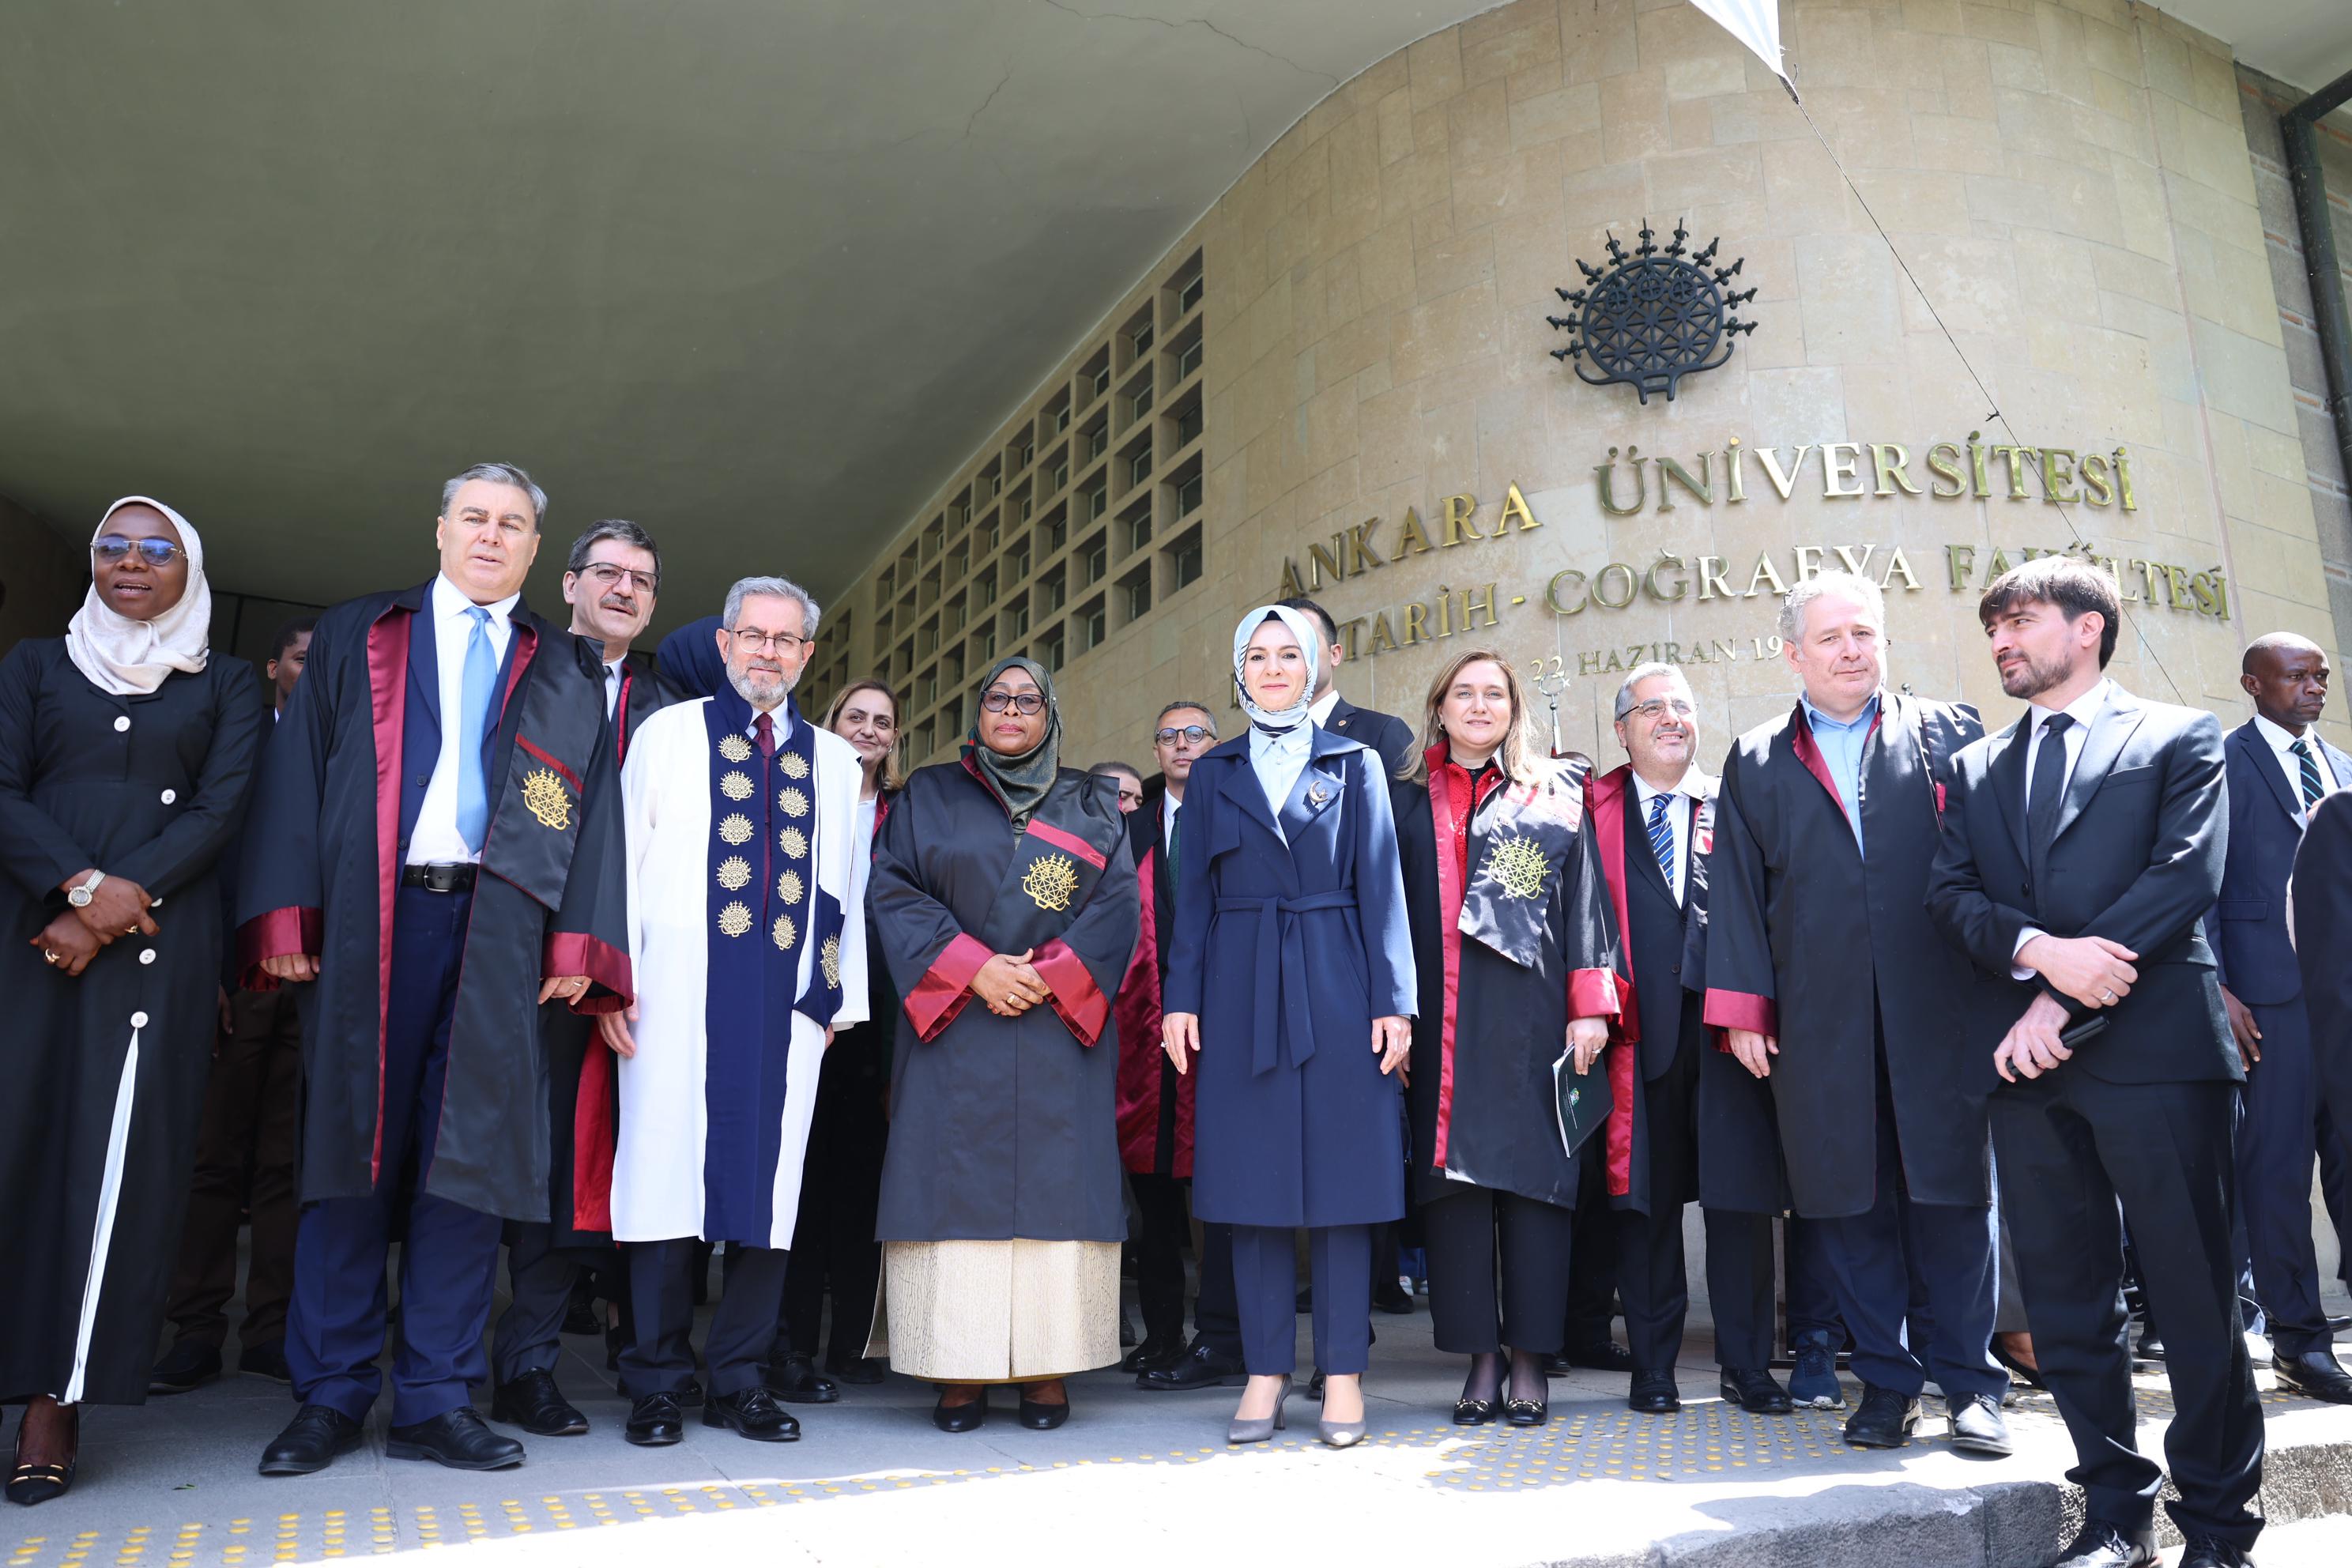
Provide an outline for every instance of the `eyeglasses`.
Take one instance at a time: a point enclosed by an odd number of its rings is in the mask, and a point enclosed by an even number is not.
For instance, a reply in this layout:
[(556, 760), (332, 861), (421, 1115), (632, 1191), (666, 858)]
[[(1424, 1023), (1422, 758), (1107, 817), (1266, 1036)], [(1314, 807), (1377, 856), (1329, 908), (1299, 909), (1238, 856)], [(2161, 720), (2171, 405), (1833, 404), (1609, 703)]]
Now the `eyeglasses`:
[(1627, 711), (1626, 717), (1636, 717), (1647, 721), (1656, 721), (1670, 709), (1678, 717), (1686, 719), (1694, 713), (1694, 708), (1689, 702), (1677, 700), (1653, 700), (1636, 704)]
[(992, 713), (1002, 713), (1012, 708), (1024, 716), (1034, 716), (1044, 710), (1046, 701), (1039, 692), (1024, 691), (1015, 694), (1000, 689), (991, 689), (982, 697), (981, 705), (984, 710)]
[(812, 645), (814, 639), (787, 633), (766, 634), (753, 629), (723, 628), (730, 637), (737, 639), (753, 653), (772, 650), (780, 654), (790, 655), (801, 647)]
[(634, 570), (605, 563), (593, 563), (581, 569), (578, 575), (594, 582), (602, 591), (608, 591), (625, 577), (636, 592), (649, 596), (656, 593), (658, 583), (656, 574)]
[(177, 542), (157, 538), (133, 540), (113, 534), (106, 534), (94, 541), (91, 552), (99, 561), (110, 564), (123, 563), (134, 550), (149, 566), (162, 568), (184, 552)]
[(1214, 730), (1197, 724), (1179, 728), (1171, 727), (1162, 728), (1155, 731), (1153, 738), (1156, 743), (1161, 746), (1171, 746), (1181, 740), (1193, 745), (1198, 745), (1215, 737)]

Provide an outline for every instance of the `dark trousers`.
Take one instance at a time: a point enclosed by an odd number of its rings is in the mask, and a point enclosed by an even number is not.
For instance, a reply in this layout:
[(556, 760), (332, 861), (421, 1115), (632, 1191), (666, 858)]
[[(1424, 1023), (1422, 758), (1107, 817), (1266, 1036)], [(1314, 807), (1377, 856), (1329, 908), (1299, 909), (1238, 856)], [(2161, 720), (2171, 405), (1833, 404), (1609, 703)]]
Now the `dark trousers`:
[(887, 1127), (878, 1089), (850, 1070), (857, 1065), (845, 1057), (835, 1064), (838, 1043), (825, 1053), (803, 1170), (803, 1181), (782, 1303), (782, 1349), (813, 1357), (818, 1355), (825, 1293), (830, 1287), (833, 1313), (827, 1352), (842, 1363), (861, 1359), (872, 1328), (882, 1266), (881, 1244), (875, 1237)]
[(1244, 1352), (1234, 1271), (1233, 1226), (1219, 1223), (1202, 1222), (1198, 1286), (1194, 1307), (1195, 1342), (1225, 1356), (1239, 1359)]
[(2169, 1506), (2181, 1530), (2250, 1548), (2262, 1525), (2246, 1506), (2259, 1489), (2263, 1424), (2242, 1326), (2230, 1238), (2233, 1175), (2231, 1083), (2113, 1084), (2074, 1067), (2000, 1091), (1991, 1101), (1992, 1128), (2037, 1362), (2076, 1446), (2078, 1462), (2068, 1477), (2086, 1489), (2088, 1516), (2131, 1531), (2149, 1526), (2164, 1471), (2137, 1450), (2117, 1198), (2143, 1240), (2137, 1251), (2144, 1291), (2163, 1329), (2175, 1414), (2166, 1435), (2166, 1457), (2182, 1500)]
[(1189, 1180), (1157, 1173), (1129, 1173), (1129, 1179), (1140, 1215), (1136, 1242), (1137, 1283), (1146, 1343), (1172, 1345), (1182, 1342), (1185, 1318), (1183, 1251), (1190, 1238)]
[(1580, 1162), (1578, 1200), (1573, 1214), (1572, 1267), (1570, 1273), (1563, 1343), (1571, 1350), (1608, 1345), (1613, 1342), (1612, 1323), (1618, 1308), (1620, 1222), (1609, 1198), (1603, 1161), (1592, 1158)]
[(229, 997), (229, 1027), (218, 1043), (208, 1078), (181, 1247), (164, 1314), (180, 1338), (220, 1349), (226, 1337), (226, 1307), (236, 1292), (236, 1243), (241, 1210), (250, 1209), (252, 1233), (240, 1342), (247, 1348), (278, 1344), (284, 1338), (287, 1303), (291, 1291), (299, 1210), (296, 1196), (295, 1163), (301, 1101), (299, 1024), (292, 990), (233, 992)]
[[(1291, 1228), (1231, 1226), (1233, 1262), (1244, 1366), (1252, 1375), (1287, 1375), (1295, 1367), (1297, 1296), (1295, 1231)], [(1347, 1226), (1307, 1228), (1313, 1289), (1312, 1325), (1316, 1365), (1328, 1374), (1356, 1375), (1367, 1370), (1370, 1346), (1370, 1226)]]
[(1465, 1185), (1421, 1206), (1435, 1347), (1451, 1353), (1496, 1353), (1506, 1344), (1515, 1351), (1548, 1355), (1561, 1349), (1567, 1315), (1574, 1218), (1572, 1210), (1517, 1194)]
[[(1715, 1323), (1717, 1365), (1728, 1369), (1760, 1370), (1769, 1366), (1772, 1350), (1774, 1289), (1772, 1225), (1769, 1215), (1703, 1209), (1706, 1250), (1704, 1264)], [(1620, 1210), (1619, 1291), (1623, 1303), (1629, 1350), (1640, 1370), (1671, 1372), (1680, 1359), (1689, 1303), (1683, 1228), (1684, 1205), (1661, 1205), (1652, 1215)]]
[(328, 1200), (308, 1205), (300, 1220), (285, 1344), (297, 1397), (362, 1420), (381, 1390), (387, 1301), (386, 1248), (404, 1206), (400, 1335), (393, 1368), (394, 1425), (414, 1425), (469, 1403), (469, 1386), (488, 1374), (481, 1343), (493, 1294), (500, 1221), (425, 1191), (439, 1121), (452, 1009), (471, 895), (401, 888), (394, 907), (388, 1015), (383, 1043), (380, 1173), (373, 1194)]
[[(1948, 1397), (1974, 1394), (1998, 1399), (2008, 1390), (2008, 1374), (1990, 1359), (1989, 1349), (1997, 1312), (1998, 1217), (1993, 1206), (1927, 1205), (1911, 1201), (1904, 1190), (1900, 1148), (1883, 1058), (1878, 1067), (1876, 1186), (1872, 1207), (1861, 1215), (1808, 1222), (1821, 1232), (1841, 1315), (1855, 1343), (1851, 1367), (1866, 1384), (1916, 1397), (1931, 1375)], [(1909, 1334), (1916, 1276), (1933, 1327), (1927, 1334)]]
[(1808, 1332), (1825, 1332), (1831, 1337), (1832, 1352), (1843, 1347), (1846, 1338), (1843, 1321), (1839, 1316), (1833, 1271), (1828, 1256), (1826, 1234), (1822, 1225), (1791, 1215), (1783, 1221), (1783, 1266), (1785, 1276), (1785, 1309), (1790, 1342)]
[(556, 1226), (547, 1222), (512, 1222), (505, 1226), (510, 1307), (499, 1316), (494, 1331), (492, 1359), (497, 1382), (506, 1384), (530, 1371), (553, 1372), (560, 1358), (562, 1327), (569, 1310), (573, 1288), (583, 1265), (616, 1263), (618, 1256), (612, 1247), (574, 1247), (555, 1246)]
[[(622, 1391), (634, 1400), (656, 1393), (678, 1394), (694, 1373), (692, 1276), (705, 1256), (692, 1237), (627, 1244), (625, 1247), (632, 1322), (630, 1341), (621, 1350), (618, 1370)], [(720, 1396), (760, 1386), (778, 1321), (788, 1264), (786, 1251), (739, 1246), (731, 1247), (724, 1269), (723, 1287), (705, 1339), (704, 1356), (710, 1373), (709, 1393)]]
[(2291, 1358), (2332, 1343), (2320, 1298), (2310, 1198), (2315, 1159), (2321, 1150), (2321, 1130), (2335, 1131), (2322, 1100), (2305, 1005), (2298, 999), (2283, 1004), (2249, 1005), (2262, 1034), (2260, 1061), (2251, 1068), (2242, 1092), (2244, 1110), (2236, 1152), (2236, 1175), (2255, 1290), (2278, 1353)]

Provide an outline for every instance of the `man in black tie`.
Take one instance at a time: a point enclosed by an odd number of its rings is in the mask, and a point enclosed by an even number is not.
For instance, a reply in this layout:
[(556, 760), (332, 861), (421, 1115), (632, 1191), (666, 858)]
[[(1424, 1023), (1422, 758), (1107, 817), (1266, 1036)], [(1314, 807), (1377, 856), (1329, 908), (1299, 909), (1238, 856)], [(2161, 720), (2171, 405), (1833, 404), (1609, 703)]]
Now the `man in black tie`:
[(1960, 751), (1927, 899), (1936, 923), (2011, 1001), (2006, 1034), (1977, 1042), (2002, 1079), (1990, 1103), (1999, 1173), (2040, 1368), (2075, 1442), (2087, 1521), (2061, 1560), (2065, 1568), (2130, 1568), (2155, 1563), (2151, 1523), (2163, 1471), (2137, 1450), (2117, 1199), (2131, 1217), (2147, 1298), (2166, 1335), (2174, 1405), (2165, 1449), (2180, 1499), (2169, 1510), (2188, 1542), (2181, 1568), (2239, 1568), (2263, 1524), (2248, 1507), (2259, 1489), (2263, 1426), (2240, 1317), (2231, 1243), (2236, 1084), (2242, 1079), (2201, 918), (2221, 889), (2224, 825), (2221, 731), (2209, 712), (2137, 700), (2105, 677), (2122, 609), (2114, 577), (2092, 563), (2065, 556), (2039, 558), (2000, 576), (1979, 606), (2006, 693), (2033, 704), (2016, 724)]
[[(588, 1418), (564, 1398), (553, 1374), (561, 1355), (560, 1334), (582, 1267), (606, 1271), (616, 1299), (621, 1259), (609, 1234), (609, 1180), (616, 1115), (613, 1058), (595, 1039), (595, 1023), (558, 1001), (540, 1007), (540, 1029), (545, 1051), (551, 1153), (548, 1220), (509, 1220), (505, 1226), (510, 1303), (493, 1333), (493, 1416), (538, 1436), (574, 1436), (588, 1431)], [(645, 718), (677, 699), (656, 676), (629, 668), (627, 655), (656, 608), (660, 568), (657, 545), (641, 526), (624, 519), (593, 523), (572, 544), (562, 590), (572, 609), (570, 632), (600, 649), (607, 745), (618, 765)]]

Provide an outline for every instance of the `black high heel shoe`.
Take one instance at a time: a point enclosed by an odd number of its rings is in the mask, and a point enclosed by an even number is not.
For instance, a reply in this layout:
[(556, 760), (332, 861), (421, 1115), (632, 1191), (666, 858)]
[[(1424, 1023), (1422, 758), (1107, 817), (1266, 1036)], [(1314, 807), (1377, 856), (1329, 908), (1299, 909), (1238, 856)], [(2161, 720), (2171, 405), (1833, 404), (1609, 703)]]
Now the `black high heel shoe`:
[(973, 1400), (952, 1406), (946, 1403), (944, 1388), (932, 1414), (934, 1424), (942, 1431), (951, 1433), (968, 1432), (979, 1429), (985, 1421), (988, 1411), (988, 1394), (984, 1385)]
[(69, 1490), (78, 1469), (79, 1446), (79, 1407), (66, 1406), (67, 1419), (73, 1452), (63, 1466), (28, 1464), (22, 1459), (25, 1441), (24, 1425), (20, 1424), (16, 1442), (14, 1465), (3, 1494), (9, 1502), (29, 1507), (60, 1497)]
[(1031, 1399), (1024, 1385), (1018, 1405), (1017, 1419), (1022, 1426), (1034, 1430), (1051, 1430), (1065, 1425), (1071, 1411), (1066, 1387), (1061, 1403), (1047, 1403)]
[(1513, 1399), (1505, 1400), (1504, 1406), (1508, 1424), (1515, 1426), (1538, 1426), (1548, 1424), (1548, 1400)]
[(1453, 1411), (1452, 1420), (1454, 1425), (1472, 1426), (1492, 1424), (1497, 1417), (1497, 1404), (1492, 1400), (1464, 1397), (1457, 1400)]

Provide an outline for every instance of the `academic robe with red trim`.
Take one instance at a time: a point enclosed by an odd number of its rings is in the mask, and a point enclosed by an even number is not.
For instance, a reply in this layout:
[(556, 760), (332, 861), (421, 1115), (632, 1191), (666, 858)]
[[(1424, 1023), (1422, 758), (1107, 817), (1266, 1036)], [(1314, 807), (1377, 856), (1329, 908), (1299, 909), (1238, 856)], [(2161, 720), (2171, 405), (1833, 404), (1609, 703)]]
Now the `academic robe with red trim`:
[[(631, 999), (617, 763), (606, 731), (598, 650), (516, 603), (495, 729), (484, 745), (492, 800), (454, 1008), (439, 1132), (425, 1190), (478, 1211), (520, 1221), (550, 1217), (546, 1059), (536, 1015), (539, 986), (548, 974), (587, 974), (593, 984), (574, 1006), (583, 1013), (617, 1010)], [(320, 977), (298, 985), (306, 1086), (299, 1184), (302, 1202), (368, 1194), (385, 1178), (381, 1136), (383, 1034), (394, 967), (388, 935), (402, 857), (403, 791), (423, 791), (402, 744), (412, 702), (411, 635), (430, 637), (428, 584), (344, 602), (320, 616), (305, 672), (260, 763), (249, 820), (268, 829), (247, 835), (237, 889), (239, 959), (248, 988), (275, 989), (260, 964), (272, 955), (320, 954)]]
[(1117, 1114), (1122, 1162), (1129, 1172), (1189, 1179), (1192, 1173), (1194, 1094), (1192, 1075), (1177, 1073), (1161, 1045), (1162, 995), (1169, 950), (1160, 934), (1173, 926), (1173, 879), (1165, 873), (1164, 835), (1160, 830), (1162, 796), (1156, 791), (1128, 819), (1130, 844), (1136, 855), (1141, 925), (1135, 952), (1113, 1004), (1121, 1038)]
[[(552, 1245), (559, 1247), (600, 1248), (610, 1246), (610, 1195), (618, 1119), (615, 1058), (599, 1037), (594, 1020), (560, 1001), (540, 1007), (541, 1028), (548, 1059), (548, 1101), (551, 1135), (550, 1205), (555, 1231)], [(617, 763), (625, 762), (628, 748), (646, 719), (683, 698), (657, 675), (625, 665), (607, 736)]]
[[(1127, 1231), (1115, 1107), (1119, 1046), (1111, 1002), (1132, 956), (1139, 923), (1137, 877), (1113, 780), (1066, 770), (1022, 828), (967, 763), (927, 766), (914, 773), (881, 825), (867, 887), (867, 909), (901, 1001), (877, 1226), (880, 1241), (1012, 1240), (1122, 1242)], [(970, 980), (994, 952), (1029, 949), (1050, 999), (1013, 1017), (998, 1016), (970, 988)]]
[[(1473, 1184), (1566, 1207), (1575, 1206), (1582, 1160), (1605, 1158), (1612, 1191), (1624, 1191), (1632, 1122), (1620, 1115), (1569, 1156), (1558, 1132), (1552, 1066), (1566, 1051), (1568, 1023), (1580, 1016), (1615, 1019), (1625, 999), (1618, 981), (1617, 935), (1583, 807), (1581, 763), (1550, 760), (1541, 786), (1511, 785), (1497, 770), (1481, 774), (1474, 805), (1472, 781), (1439, 747), (1429, 752), (1429, 783), (1398, 789), (1396, 834), (1420, 995), (1407, 1096), (1412, 1141), (1409, 1162), (1416, 1202), (1433, 1202)], [(1558, 862), (1545, 877), (1530, 963), (1522, 963), (1460, 928), (1465, 886), (1481, 876), (1496, 840), (1520, 836), (1520, 813), (1537, 793), (1562, 802), (1570, 822)], [(1611, 1071), (1621, 1106), (1631, 1110), (1632, 1048), (1612, 1041), (1591, 1071)]]
[(1796, 1213), (1807, 1218), (1859, 1215), (1872, 1205), (1875, 1183), (1876, 1065), (1880, 1026), (1907, 1191), (1915, 1203), (1984, 1205), (1991, 1198), (1982, 1038), (2004, 1004), (2000, 990), (1937, 931), (1927, 909), (1927, 890), (1955, 753), (1983, 733), (1974, 709), (1887, 692), (1864, 746), (1861, 772), (1864, 857), (1801, 706), (1738, 738), (1724, 767), (1707, 874), (1709, 904), (1705, 1021), (1711, 1029), (1752, 1028), (1778, 1037), (1769, 1078)]

